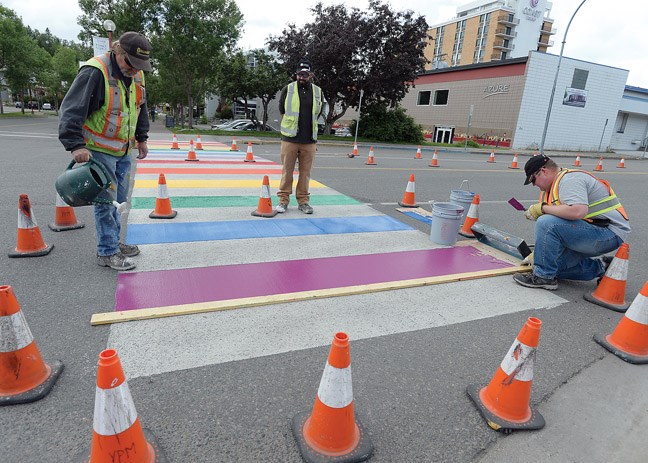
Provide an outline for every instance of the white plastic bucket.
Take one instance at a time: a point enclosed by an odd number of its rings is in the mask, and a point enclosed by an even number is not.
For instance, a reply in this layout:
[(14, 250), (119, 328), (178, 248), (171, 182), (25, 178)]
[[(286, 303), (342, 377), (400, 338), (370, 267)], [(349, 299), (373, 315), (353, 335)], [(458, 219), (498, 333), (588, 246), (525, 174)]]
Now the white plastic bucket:
[(468, 181), (464, 180), (461, 184), (459, 189), (455, 190), (451, 190), (450, 199), (450, 203), (455, 205), (462, 206), (464, 210), (463, 214), (461, 218), (462, 224), (467, 215), (469, 208), (472, 203), (475, 193), (467, 190), (463, 189), (464, 184), (468, 185)]
[(430, 235), (430, 240), (436, 244), (453, 246), (456, 243), (464, 211), (464, 207), (450, 203), (438, 202), (432, 203), (432, 219)]

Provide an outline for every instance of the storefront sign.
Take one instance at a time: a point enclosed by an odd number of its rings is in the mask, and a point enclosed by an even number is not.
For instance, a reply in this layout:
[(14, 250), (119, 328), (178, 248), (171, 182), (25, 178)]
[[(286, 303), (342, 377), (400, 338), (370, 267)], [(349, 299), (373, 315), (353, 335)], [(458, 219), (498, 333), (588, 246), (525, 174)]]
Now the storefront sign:
[(588, 92), (587, 90), (577, 89), (567, 87), (564, 94), (563, 101), (563, 105), (565, 105), (584, 108), (586, 103)]
[(531, 21), (535, 21), (542, 16), (542, 11), (535, 8), (538, 6), (539, 0), (529, 0), (530, 6), (526, 7), (521, 12), (525, 15), (527, 20)]
[(505, 94), (509, 92), (510, 84), (503, 84), (489, 85), (484, 87), (484, 93), (486, 94), (483, 99), (496, 95), (501, 94)]

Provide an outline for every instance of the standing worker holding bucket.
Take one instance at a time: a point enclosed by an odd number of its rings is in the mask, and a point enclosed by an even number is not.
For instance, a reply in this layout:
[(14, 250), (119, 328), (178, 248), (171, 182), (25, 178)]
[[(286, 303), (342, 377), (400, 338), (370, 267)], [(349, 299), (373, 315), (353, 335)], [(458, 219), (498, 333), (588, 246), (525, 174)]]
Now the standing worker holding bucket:
[(136, 264), (129, 258), (139, 254), (139, 247), (120, 243), (120, 212), (111, 202), (123, 203), (127, 200), (131, 163), (130, 151), (137, 140), (139, 153), (137, 159), (144, 159), (148, 153), (147, 143), (149, 124), (143, 71), (151, 71), (150, 55), (152, 47), (148, 39), (141, 34), (134, 32), (126, 32), (113, 45), (111, 51), (88, 60), (80, 70), (62, 103), (59, 127), (59, 140), (77, 163), (89, 162), (90, 158), (102, 165), (110, 180), (110, 187), (98, 195), (94, 210), (98, 246), (97, 261), (99, 265), (118, 270), (131, 270)]

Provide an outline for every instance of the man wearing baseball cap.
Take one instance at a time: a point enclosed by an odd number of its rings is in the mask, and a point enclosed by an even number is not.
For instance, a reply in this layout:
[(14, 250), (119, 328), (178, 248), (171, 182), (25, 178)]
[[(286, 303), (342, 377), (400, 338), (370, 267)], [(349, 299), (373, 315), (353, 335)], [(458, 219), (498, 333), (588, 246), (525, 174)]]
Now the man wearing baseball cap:
[(589, 280), (602, 277), (612, 258), (608, 256), (596, 257), (616, 250), (627, 238), (630, 232), (629, 219), (619, 200), (607, 181), (600, 179), (585, 171), (573, 169), (561, 169), (549, 156), (539, 155), (529, 159), (525, 165), (526, 178), (524, 185), (532, 184), (540, 189), (540, 201), (524, 211), (527, 219), (535, 221), (535, 243), (534, 252), (524, 260), (533, 266), (533, 273), (516, 273), (513, 278), (519, 284), (527, 287), (554, 290), (558, 288), (558, 279)]
[[(91, 59), (84, 63), (62, 102), (59, 126), (59, 140), (77, 163), (87, 162), (90, 158), (102, 164), (111, 177), (111, 187), (100, 195), (101, 199), (123, 203), (127, 201), (131, 163), (130, 151), (137, 145), (138, 159), (144, 159), (148, 153), (147, 142), (149, 127), (144, 75), (142, 71), (152, 69), (150, 61), (151, 45), (146, 37), (136, 32), (126, 32), (114, 43), (111, 51)], [(94, 208), (97, 242), (97, 264), (117, 270), (130, 270), (136, 266), (130, 258), (140, 253), (136, 245), (128, 245), (120, 242), (120, 213), (112, 204), (97, 204)]]

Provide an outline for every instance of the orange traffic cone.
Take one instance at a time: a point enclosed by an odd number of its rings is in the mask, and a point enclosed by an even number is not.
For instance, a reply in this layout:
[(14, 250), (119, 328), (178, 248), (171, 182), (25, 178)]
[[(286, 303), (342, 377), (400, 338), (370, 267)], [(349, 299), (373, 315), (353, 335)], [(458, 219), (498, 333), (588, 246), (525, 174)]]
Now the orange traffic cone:
[(624, 158), (621, 158), (621, 159), (618, 164), (617, 167), (618, 168), (625, 168), (625, 162)]
[(415, 157), (415, 159), (422, 159), (421, 151), (421, 147), (419, 146), (418, 145)]
[(272, 203), (269, 186), (269, 179), (268, 175), (264, 175), (262, 183), (261, 191), (257, 209), (251, 213), (253, 216), (266, 217), (274, 217), (277, 213), (277, 211), (273, 210)]
[(198, 161), (195, 150), (194, 146), (194, 142), (193, 139), (191, 139), (188, 153), (187, 157), (184, 161)]
[(357, 142), (354, 142), (353, 148), (353, 152), (352, 153), (348, 153), (347, 155), (349, 158), (353, 158), (358, 156), (358, 147)]
[(493, 151), (491, 151), (489, 158), (487, 161), (489, 163), (495, 163), (495, 156)]
[(648, 364), (648, 281), (642, 288), (615, 329), (611, 334), (604, 337), (598, 334), (594, 335), (594, 340), (601, 345), (620, 358), (630, 363), (637, 364)]
[(18, 203), (18, 219), (17, 244), (15, 250), (8, 253), (8, 256), (13, 258), (22, 257), (32, 257), (43, 256), (49, 254), (55, 245), (46, 245), (43, 240), (41, 233), (32, 210), (28, 195), (21, 193)]
[(599, 161), (596, 166), (594, 170), (595, 171), (603, 171), (603, 168), (602, 163), (603, 157), (600, 157)]
[(63, 369), (63, 364), (59, 361), (54, 361), (49, 365), (43, 362), (37, 346), (11, 286), (3, 285), (0, 289), (0, 406), (33, 402), (46, 396), (51, 390), (58, 377)]
[(234, 135), (233, 137), (231, 146), (230, 151), (238, 151), (237, 142), (236, 143), (236, 138)]
[(368, 165), (377, 165), (377, 164), (374, 159), (374, 148), (370, 146), (370, 150), (367, 161), (365, 164)]
[(618, 312), (625, 312), (629, 306), (625, 301), (626, 283), (628, 270), (629, 246), (627, 243), (623, 243), (620, 247), (602, 279), (594, 292), (584, 294), (584, 299), (588, 301), (602, 306)]
[(403, 196), (402, 201), (398, 203), (400, 205), (404, 207), (419, 207), (416, 203), (415, 196), (415, 174), (410, 174), (409, 180), (406, 187), (406, 190)]
[(149, 215), (150, 218), (161, 219), (171, 219), (177, 216), (177, 211), (172, 210), (170, 199), (168, 193), (165, 175), (162, 173), (159, 174), (158, 189), (155, 208)]
[(431, 162), (429, 165), (431, 167), (439, 167), (438, 157), (437, 155), (437, 151), (435, 148)]
[(203, 150), (202, 141), (201, 143), (201, 138), (200, 134), (197, 134), (197, 137), (195, 149), (198, 150)]
[(245, 156), (244, 162), (256, 162), (254, 158), (253, 153), (252, 143), (250, 142), (248, 142), (247, 147), (246, 158)]
[(83, 228), (85, 224), (77, 222), (76, 216), (72, 207), (65, 203), (57, 192), (55, 214), (55, 222), (47, 225), (52, 230), (57, 232)]
[(578, 167), (582, 166), (581, 165), (581, 163), (580, 154), (578, 154), (574, 163), (573, 166)]
[(488, 386), (479, 389), (477, 385), (468, 385), (467, 392), (490, 427), (498, 431), (509, 433), (514, 430), (530, 430), (541, 429), (545, 424), (545, 420), (538, 412), (531, 409), (529, 403), (532, 386), (534, 361), (540, 335), (541, 321), (533, 317), (529, 317)]
[(173, 137), (172, 145), (171, 149), (180, 149), (179, 146), (177, 136), (174, 132)]
[(117, 462), (150, 463), (167, 462), (166, 457), (151, 432), (142, 428), (122, 367), (118, 354), (115, 349), (107, 349), (99, 353), (95, 398), (92, 441), (89, 455), (85, 454), (76, 459), (88, 463), (112, 463)]
[(518, 155), (516, 152), (510, 166), (507, 168), (512, 169), (519, 169), (518, 164)]
[(459, 233), (460, 235), (471, 238), (476, 238), (471, 228), (475, 223), (479, 222), (479, 218), (478, 207), (480, 203), (480, 194), (475, 194), (462, 227)]
[(292, 420), (292, 431), (303, 459), (308, 463), (329, 461), (342, 462), (359, 462), (367, 460), (373, 452), (373, 446), (364, 428), (354, 415), (349, 339), (347, 333), (339, 332), (335, 334), (316, 397), (312, 412), (305, 411), (294, 416)]

